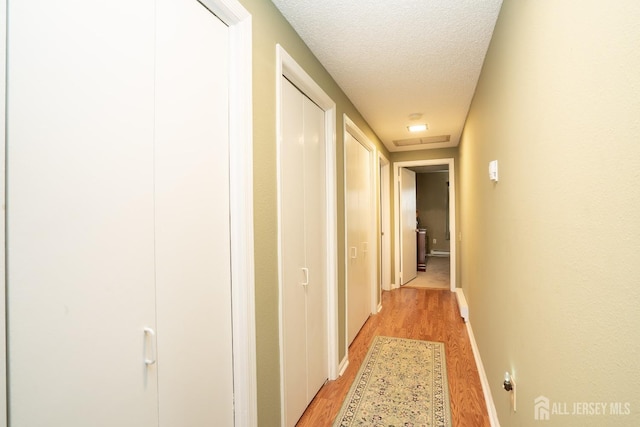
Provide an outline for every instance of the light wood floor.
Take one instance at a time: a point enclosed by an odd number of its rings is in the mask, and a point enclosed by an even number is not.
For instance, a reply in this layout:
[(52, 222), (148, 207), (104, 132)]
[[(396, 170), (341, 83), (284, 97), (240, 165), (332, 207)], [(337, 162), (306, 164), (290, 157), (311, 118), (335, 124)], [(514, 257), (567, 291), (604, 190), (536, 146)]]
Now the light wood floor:
[(403, 286), (408, 287), (438, 289), (450, 289), (450, 257), (428, 256), (426, 264), (426, 271), (417, 271), (417, 277)]
[(379, 335), (444, 342), (450, 392), (452, 422), (455, 427), (481, 427), (490, 425), (481, 386), (470, 343), (463, 320), (460, 317), (454, 293), (444, 290), (403, 288), (383, 293), (382, 303), (384, 307), (380, 313), (369, 318), (349, 349), (349, 365), (343, 376), (336, 380), (327, 382), (318, 393), (296, 426), (322, 427), (331, 425), (338, 412), (374, 336)]

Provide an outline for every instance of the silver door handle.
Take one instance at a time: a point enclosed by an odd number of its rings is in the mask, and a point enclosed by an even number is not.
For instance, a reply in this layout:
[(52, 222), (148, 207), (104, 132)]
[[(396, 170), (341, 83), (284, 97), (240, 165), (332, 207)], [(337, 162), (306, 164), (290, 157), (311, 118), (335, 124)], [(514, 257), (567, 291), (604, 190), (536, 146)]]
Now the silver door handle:
[(145, 358), (144, 363), (148, 366), (152, 365), (156, 363), (156, 355), (155, 351), (156, 341), (156, 335), (153, 329), (149, 327), (145, 327), (143, 330), (145, 339), (145, 348), (149, 348), (146, 345), (148, 343), (151, 350), (150, 352), (152, 356), (151, 358)]
[(304, 282), (301, 283), (302, 286), (308, 286), (309, 282), (309, 272), (308, 268), (302, 268), (302, 269), (304, 276)]

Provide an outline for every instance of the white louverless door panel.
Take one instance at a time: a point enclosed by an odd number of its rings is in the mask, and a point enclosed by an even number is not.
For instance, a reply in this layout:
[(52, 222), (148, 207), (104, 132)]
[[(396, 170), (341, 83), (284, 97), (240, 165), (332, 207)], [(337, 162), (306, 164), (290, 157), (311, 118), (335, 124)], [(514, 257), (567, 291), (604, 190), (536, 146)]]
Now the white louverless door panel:
[(324, 112), (314, 104), (287, 80), (282, 78), (282, 138), (280, 155), (281, 181), (281, 253), (283, 304), (282, 310), (285, 426), (294, 426), (314, 396), (328, 377), (326, 323), (326, 275), (325, 271), (326, 221), (324, 214), (325, 178)]
[(307, 342), (307, 374), (308, 378), (307, 393), (307, 405), (328, 378), (327, 349), (327, 338), (326, 269), (325, 265), (326, 231), (326, 222), (324, 204), (326, 199), (325, 178), (325, 127), (324, 112), (305, 96), (303, 100), (305, 149), (304, 156), (305, 205), (305, 222), (306, 264), (309, 271), (309, 283), (306, 289), (307, 296), (306, 300), (307, 324), (306, 336)]
[(358, 294), (357, 290), (362, 280), (362, 276), (361, 265), (359, 261), (359, 231), (358, 227), (359, 203), (359, 186), (358, 179), (360, 166), (357, 160), (358, 155), (357, 146), (359, 144), (351, 135), (347, 134), (345, 141), (346, 158), (345, 162), (346, 172), (346, 215), (347, 261), (347, 335), (349, 344), (352, 342), (360, 328), (356, 314), (357, 310), (354, 307)]
[(7, 162), (7, 233), (8, 339), (10, 422), (15, 427), (157, 426), (156, 365), (146, 366), (143, 359), (154, 357), (153, 340), (142, 333), (145, 327), (155, 327), (153, 236), (153, 97), (154, 1), (116, 0), (102, 3), (98, 9), (91, 2), (63, 1), (18, 1), (9, 3)]
[(415, 172), (405, 168), (401, 168), (400, 187), (400, 206), (402, 250), (402, 286), (417, 277), (417, 248), (416, 225), (416, 177)]
[(360, 248), (362, 254), (363, 274), (364, 284), (360, 300), (363, 324), (371, 313), (371, 292), (375, 266), (373, 263), (376, 254), (371, 252), (371, 248), (374, 237), (371, 233), (372, 216), (374, 215), (372, 200), (374, 196), (373, 192), (371, 152), (365, 148), (362, 144), (358, 144), (361, 172), (360, 177), (362, 181), (359, 199), (361, 238)]
[(161, 427), (193, 427), (209, 425), (233, 426), (233, 390), (229, 210), (228, 93), (228, 27), (196, 0), (157, 0), (156, 87), (156, 144), (155, 155), (156, 177), (156, 266), (158, 345), (159, 416)]
[(370, 306), (371, 297), (370, 293), (371, 283), (369, 244), (371, 236), (369, 236), (370, 218), (371, 187), (370, 180), (370, 152), (348, 132), (346, 137), (347, 197), (347, 247), (348, 251), (347, 280), (347, 304), (348, 342), (351, 343), (371, 313)]
[(306, 399), (307, 385), (306, 335), (306, 292), (304, 286), (308, 276), (303, 270), (306, 266), (305, 245), (305, 223), (303, 202), (305, 197), (304, 174), (304, 95), (288, 81), (283, 78), (282, 85), (282, 111), (281, 174), (281, 213), (282, 267), (283, 305), (282, 310), (284, 386), (285, 426), (291, 426), (295, 424), (308, 404)]

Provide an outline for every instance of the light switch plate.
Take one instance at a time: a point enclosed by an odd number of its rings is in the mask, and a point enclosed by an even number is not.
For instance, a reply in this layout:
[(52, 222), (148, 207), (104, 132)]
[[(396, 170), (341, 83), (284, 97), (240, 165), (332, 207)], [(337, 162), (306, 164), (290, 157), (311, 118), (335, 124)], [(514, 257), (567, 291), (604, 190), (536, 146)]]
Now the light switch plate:
[(491, 181), (497, 182), (498, 180), (498, 160), (494, 160), (489, 162), (489, 177)]

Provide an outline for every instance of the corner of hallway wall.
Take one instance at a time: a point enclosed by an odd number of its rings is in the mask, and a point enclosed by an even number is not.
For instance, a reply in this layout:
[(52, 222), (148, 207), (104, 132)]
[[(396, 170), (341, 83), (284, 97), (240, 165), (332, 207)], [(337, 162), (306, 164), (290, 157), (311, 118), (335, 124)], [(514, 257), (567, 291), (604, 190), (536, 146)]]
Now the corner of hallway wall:
[[(505, 425), (537, 426), (533, 402), (540, 397), (549, 398), (550, 420), (564, 426), (640, 424), (640, 364), (635, 356), (640, 353), (639, 329), (640, 265), (636, 260), (640, 249), (640, 194), (635, 187), (640, 169), (640, 79), (639, 74), (640, 4), (634, 1), (576, 3), (568, 0), (546, 1), (505, 0), (497, 23), (463, 133), (460, 148), (461, 247), (463, 288), (469, 303), (473, 329), (490, 384), (500, 422)], [(518, 378), (517, 413), (510, 410), (509, 395), (499, 386), (506, 370)], [(608, 405), (605, 414), (571, 415), (574, 402), (602, 403)], [(487, 171), (490, 160), (499, 160), (499, 183), (490, 182)], [(567, 404), (568, 415), (553, 411), (554, 404)]]
[(277, 426), (281, 424), (280, 402), (278, 276), (277, 242), (278, 238), (277, 218), (276, 136), (276, 45), (280, 44), (329, 96), (336, 104), (336, 153), (338, 221), (338, 264), (339, 358), (343, 358), (346, 351), (344, 344), (345, 307), (344, 288), (345, 284), (344, 247), (344, 217), (343, 113), (347, 114), (385, 155), (389, 157), (388, 151), (347, 97), (277, 9), (270, 0), (239, 0), (252, 16), (253, 32), (254, 172), (255, 285), (258, 404), (258, 425)]

